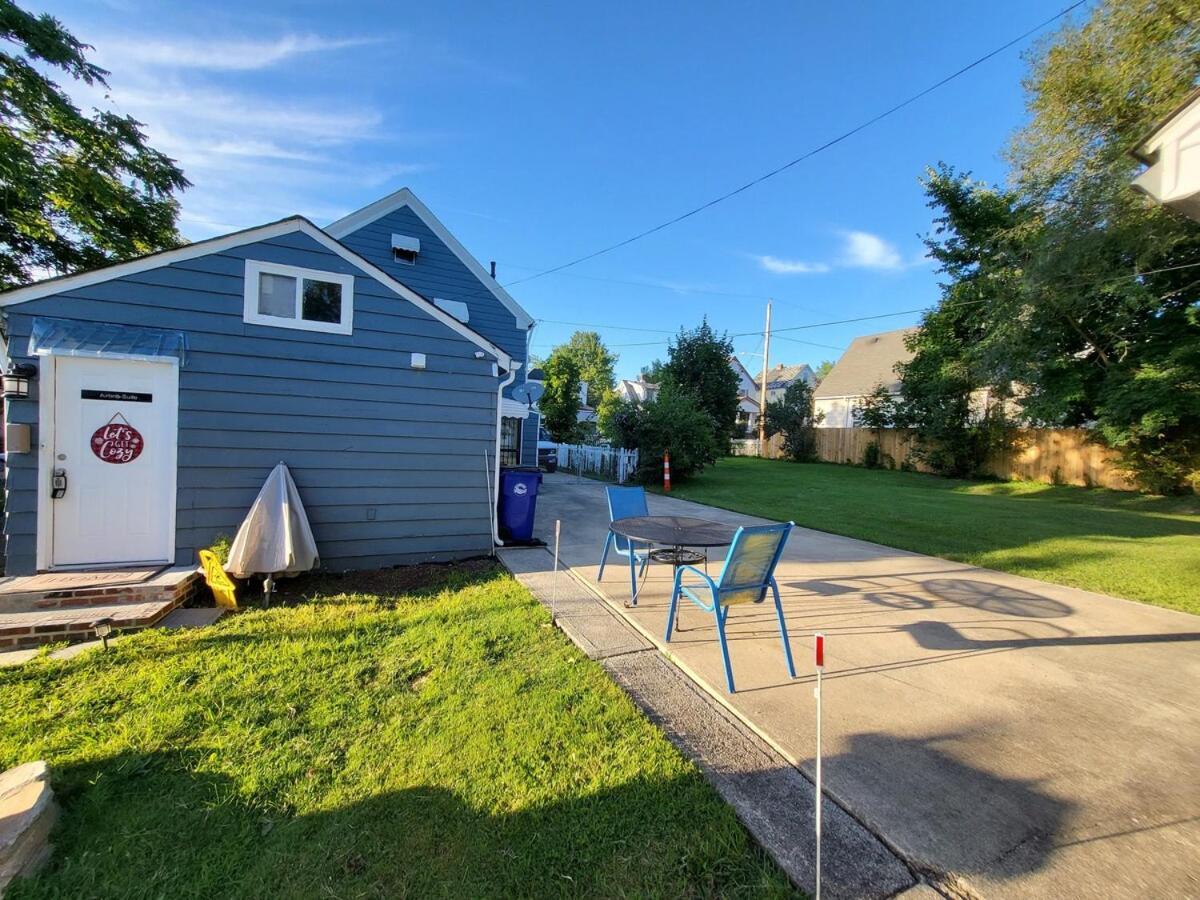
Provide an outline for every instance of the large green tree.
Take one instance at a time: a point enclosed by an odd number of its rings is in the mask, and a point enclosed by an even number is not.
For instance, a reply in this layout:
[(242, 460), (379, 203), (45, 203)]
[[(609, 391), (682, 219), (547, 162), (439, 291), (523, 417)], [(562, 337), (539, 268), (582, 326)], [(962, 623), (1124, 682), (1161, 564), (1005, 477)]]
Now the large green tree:
[(580, 433), (578, 418), (581, 382), (579, 366), (574, 356), (562, 345), (552, 351), (542, 368), (545, 376), (543, 394), (539, 401), (539, 407), (542, 425), (555, 442), (569, 443), (577, 439)]
[(739, 405), (739, 380), (730, 363), (734, 347), (726, 335), (716, 333), (705, 318), (700, 325), (692, 329), (682, 329), (668, 347), (668, 361), (662, 369), (661, 378), (663, 385), (672, 388), (676, 394), (689, 394), (696, 404), (712, 421), (714, 451), (721, 456), (727, 453), (731, 441), (737, 429), (737, 416)]
[(0, 0), (0, 155), (0, 289), (26, 283), (41, 275), (71, 272), (175, 246), (181, 241), (175, 227), (178, 205), (173, 194), (189, 185), (174, 161), (149, 146), (137, 120), (107, 111), (82, 112), (44, 72), (58, 72), (85, 85), (107, 87), (108, 72), (86, 59), (90, 47), (77, 39), (49, 14), (33, 15), (8, 0)]
[(587, 392), (586, 401), (589, 406), (598, 407), (606, 395), (614, 390), (615, 384), (615, 367), (618, 357), (608, 349), (596, 331), (576, 331), (564, 346), (565, 351), (573, 357), (579, 370), (581, 380), (587, 384)]
[(925, 318), (923, 333), (913, 341), (917, 356), (904, 370), (905, 406), (918, 429), (931, 423), (931, 410), (941, 410), (943, 424), (959, 416), (958, 437), (970, 426), (969, 392), (984, 386), (1002, 395), (1015, 389), (1028, 421), (1053, 426), (1093, 425), (1147, 488), (1163, 491), (1185, 490), (1200, 460), (1200, 268), (1200, 224), (1153, 204), (1129, 186), (1138, 166), (1129, 153), (1153, 126), (1188, 94), (1200, 74), (1200, 0), (1107, 0), (1098, 4), (1084, 23), (1068, 25), (1036, 48), (1026, 83), (1030, 120), (1011, 143), (1011, 187), (1001, 189), (975, 183), (944, 166), (931, 173), (926, 188), (939, 216), (928, 246), (948, 277), (939, 308)]

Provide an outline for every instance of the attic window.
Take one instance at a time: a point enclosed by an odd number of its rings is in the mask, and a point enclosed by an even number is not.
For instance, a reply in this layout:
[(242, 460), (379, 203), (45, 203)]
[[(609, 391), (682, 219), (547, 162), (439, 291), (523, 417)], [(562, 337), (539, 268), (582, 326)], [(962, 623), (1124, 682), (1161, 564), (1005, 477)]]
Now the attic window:
[(418, 238), (400, 234), (392, 234), (391, 241), (393, 257), (396, 262), (408, 265), (414, 265), (420, 250), (420, 242)]
[(274, 327), (345, 334), (352, 334), (354, 276), (247, 259), (245, 271), (244, 322)]

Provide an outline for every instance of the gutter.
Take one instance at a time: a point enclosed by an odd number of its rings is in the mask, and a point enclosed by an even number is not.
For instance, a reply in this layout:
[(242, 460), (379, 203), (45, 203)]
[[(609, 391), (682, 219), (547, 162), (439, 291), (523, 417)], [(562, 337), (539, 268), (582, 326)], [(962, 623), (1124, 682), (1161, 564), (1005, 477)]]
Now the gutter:
[(498, 523), (498, 510), (500, 491), (500, 465), (499, 456), (501, 449), (502, 407), (503, 391), (514, 382), (522, 363), (514, 362), (506, 377), (499, 385), (497, 391), (496, 420), (495, 455), (495, 469), (493, 477), (493, 503), (490, 516), (493, 541), (496, 546), (506, 546), (499, 536)]

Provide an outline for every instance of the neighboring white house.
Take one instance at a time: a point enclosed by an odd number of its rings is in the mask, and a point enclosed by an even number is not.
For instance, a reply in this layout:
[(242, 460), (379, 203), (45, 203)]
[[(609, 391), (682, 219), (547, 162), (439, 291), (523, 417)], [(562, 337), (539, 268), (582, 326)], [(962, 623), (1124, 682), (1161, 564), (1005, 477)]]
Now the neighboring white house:
[(909, 361), (913, 355), (905, 346), (904, 338), (918, 329), (907, 328), (855, 338), (829, 373), (820, 383), (814, 393), (815, 412), (824, 416), (817, 427), (842, 428), (855, 427), (853, 413), (863, 399), (883, 384), (891, 394), (899, 394), (899, 378), (895, 370), (898, 364)]
[(640, 378), (636, 380), (621, 379), (617, 384), (615, 389), (618, 396), (622, 401), (635, 403), (640, 405), (657, 400), (659, 385), (644, 381)]
[(755, 379), (737, 357), (730, 357), (730, 363), (731, 367), (739, 379), (739, 407), (737, 417), (737, 428), (744, 436), (751, 437), (757, 436), (760, 405), (758, 385)]
[(1158, 202), (1175, 209), (1193, 219), (1200, 221), (1200, 88), (1198, 88), (1145, 139), (1132, 151), (1135, 157), (1149, 167), (1134, 179), (1133, 184)]

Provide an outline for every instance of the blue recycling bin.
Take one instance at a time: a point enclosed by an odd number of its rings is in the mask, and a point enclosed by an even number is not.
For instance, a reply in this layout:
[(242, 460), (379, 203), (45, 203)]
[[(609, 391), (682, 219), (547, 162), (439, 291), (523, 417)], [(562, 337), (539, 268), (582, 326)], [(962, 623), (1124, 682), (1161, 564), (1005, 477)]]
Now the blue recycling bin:
[(527, 542), (532, 539), (537, 496), (543, 475), (538, 468), (513, 467), (501, 470), (498, 518), (501, 538), (518, 542)]

